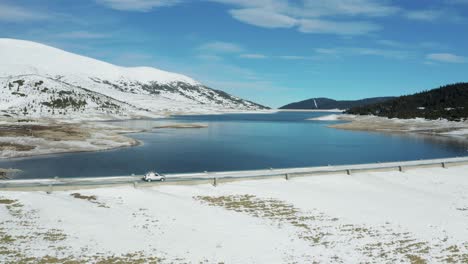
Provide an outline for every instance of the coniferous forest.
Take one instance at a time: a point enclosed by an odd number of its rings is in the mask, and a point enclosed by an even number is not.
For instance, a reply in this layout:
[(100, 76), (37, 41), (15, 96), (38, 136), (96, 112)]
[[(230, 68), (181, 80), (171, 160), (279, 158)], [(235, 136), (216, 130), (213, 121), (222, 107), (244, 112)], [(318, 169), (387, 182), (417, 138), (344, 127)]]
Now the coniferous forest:
[(454, 121), (460, 121), (468, 119), (468, 83), (457, 83), (444, 86), (431, 90), (409, 95), (403, 96), (383, 102), (351, 108), (345, 113), (361, 115), (373, 115), (391, 118), (398, 118), (407, 119), (414, 118), (437, 119), (442, 118)]

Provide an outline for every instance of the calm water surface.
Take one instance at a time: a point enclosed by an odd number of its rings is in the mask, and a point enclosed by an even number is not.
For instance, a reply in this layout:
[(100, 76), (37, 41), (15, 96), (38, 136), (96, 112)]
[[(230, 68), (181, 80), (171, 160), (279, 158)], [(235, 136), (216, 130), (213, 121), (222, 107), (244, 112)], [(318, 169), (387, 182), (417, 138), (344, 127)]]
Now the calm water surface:
[(129, 135), (145, 143), (140, 146), (108, 151), (43, 156), (32, 158), (4, 160), (0, 162), (0, 167), (17, 168), (25, 171), (18, 178), (82, 177), (140, 174), (152, 169), (165, 173), (258, 169), (347, 164), (408, 160), (462, 156), (467, 154), (468, 144), (431, 137), (337, 130), (326, 127), (337, 121), (307, 121), (306, 119), (330, 114), (311, 112), (280, 112), (269, 114), (237, 114), (190, 116), (178, 116), (168, 119), (122, 121), (118, 124), (130, 127), (150, 129), (155, 126), (170, 123), (200, 123), (207, 124), (208, 128), (194, 129), (155, 129), (145, 133)]

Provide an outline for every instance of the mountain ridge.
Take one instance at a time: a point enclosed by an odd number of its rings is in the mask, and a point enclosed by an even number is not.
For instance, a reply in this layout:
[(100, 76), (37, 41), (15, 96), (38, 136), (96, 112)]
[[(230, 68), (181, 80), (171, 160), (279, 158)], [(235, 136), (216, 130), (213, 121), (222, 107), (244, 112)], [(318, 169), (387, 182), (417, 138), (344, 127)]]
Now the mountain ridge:
[(148, 67), (123, 67), (72, 53), (42, 44), (29, 41), (10, 39), (0, 39), (0, 115), (7, 116), (41, 117), (60, 118), (68, 117), (90, 119), (114, 119), (144, 117), (155, 117), (169, 114), (188, 113), (203, 113), (267, 109), (267, 107), (255, 103), (229, 94), (220, 90), (212, 89), (187, 76)]
[(396, 97), (377, 97), (367, 98), (356, 100), (336, 100), (323, 97), (318, 98), (312, 98), (305, 100), (288, 104), (279, 108), (282, 109), (315, 109), (322, 110), (339, 109), (343, 110), (348, 109), (352, 107), (374, 103), (383, 101), (391, 99)]

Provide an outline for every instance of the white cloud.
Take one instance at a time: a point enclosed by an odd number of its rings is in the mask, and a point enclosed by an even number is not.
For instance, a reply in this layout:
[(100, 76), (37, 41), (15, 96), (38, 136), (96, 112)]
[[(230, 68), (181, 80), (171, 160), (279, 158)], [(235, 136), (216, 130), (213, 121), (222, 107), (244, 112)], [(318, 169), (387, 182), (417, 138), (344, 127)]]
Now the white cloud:
[(431, 53), (433, 54), (428, 54), (426, 57), (426, 59), (433, 61), (449, 63), (463, 63), (467, 62), (467, 58), (457, 55), (449, 53)]
[(359, 48), (349, 48), (348, 51), (349, 51), (353, 54), (359, 55), (374, 56), (378, 56), (397, 59), (403, 59), (407, 57), (408, 56), (407, 52), (398, 50), (377, 49), (373, 48), (363, 48), (357, 47)]
[[(232, 6), (229, 13), (233, 18), (244, 23), (263, 28), (295, 28), (299, 31), (304, 33), (350, 35), (363, 35), (381, 30), (381, 26), (372, 21), (373, 18), (400, 14), (410, 20), (427, 21), (434, 21), (440, 19), (445, 19), (453, 21), (462, 21), (462, 17), (452, 10), (440, 8), (435, 9), (407, 11), (394, 5), (389, 1), (367, 0), (203, 0)], [(154, 8), (169, 6), (185, 3), (197, 3), (187, 0), (96, 0), (97, 2), (118, 10), (141, 11), (149, 11)], [(452, 0), (464, 2), (468, 0)]]
[[(387, 4), (386, 1), (368, 0), (258, 0), (204, 0), (228, 5), (234, 7), (228, 12), (233, 18), (247, 24), (265, 28), (297, 28), (300, 32), (307, 33), (313, 33), (347, 35), (360, 35), (380, 30), (380, 26), (370, 22), (364, 21), (356, 21), (356, 16), (362, 16), (370, 18), (375, 17), (392, 15), (400, 11), (400, 8)], [(149, 11), (154, 8), (166, 6), (170, 6), (182, 3), (191, 3), (191, 1), (185, 0), (95, 0), (100, 3), (119, 10), (140, 11)]]
[[(242, 22), (259, 27), (270, 28), (291, 28), (296, 27), (300, 32), (307, 33), (335, 34), (342, 35), (357, 35), (366, 34), (380, 30), (381, 27), (374, 23), (363, 21), (356, 21), (354, 16), (363, 16), (370, 17), (391, 15), (398, 12), (398, 8), (383, 4), (381, 1), (367, 0), (304, 0), (300, 1), (274, 0), (210, 0), (213, 1), (233, 5), (239, 8), (230, 10), (232, 17)], [(333, 16), (340, 18), (340, 21), (336, 21)]]
[(362, 0), (304, 0), (304, 5), (300, 7), (298, 13), (307, 16), (314, 16), (318, 17), (323, 16), (340, 15), (351, 16), (355, 16), (359, 15), (372, 17), (381, 16), (386, 16), (394, 14), (398, 12), (400, 8), (393, 6), (385, 4), (386, 1)]
[(290, 55), (282, 55), (284, 56), (279, 56), (278, 58), (286, 60), (304, 60), (308, 58), (304, 56)]
[(217, 55), (209, 54), (200, 54), (196, 56), (196, 58), (207, 61), (219, 61), (223, 60), (223, 58)]
[(333, 55), (338, 53), (339, 52), (335, 49), (327, 48), (317, 48), (316, 47), (315, 52), (321, 54)]
[(418, 10), (414, 11), (410, 11), (406, 13), (406, 17), (409, 19), (413, 20), (426, 21), (433, 21), (438, 19), (444, 14), (440, 11), (434, 10)]
[(407, 46), (403, 43), (397, 41), (385, 39), (380, 39), (382, 40), (377, 40), (376, 42), (381, 45), (390, 47), (394, 47), (399, 48)]
[(273, 12), (273, 11), (265, 9), (260, 9), (238, 9), (229, 11), (232, 16), (236, 19), (245, 23), (261, 27), (270, 28), (288, 28), (292, 27), (297, 24), (297, 20), (288, 16)]
[(207, 52), (214, 53), (239, 53), (243, 51), (244, 49), (240, 46), (234, 43), (224, 42), (220, 41), (216, 41), (214, 42), (206, 43), (200, 46), (199, 49), (200, 50)]
[(152, 10), (153, 8), (171, 6), (184, 2), (181, 0), (97, 0), (98, 3), (102, 4), (114, 9), (118, 10), (137, 11), (144, 12)]
[(111, 37), (111, 35), (109, 34), (97, 33), (86, 31), (72, 31), (70, 32), (66, 32), (58, 34), (57, 37), (61, 38), (70, 39), (102, 39)]
[(242, 8), (255, 8), (269, 10), (274, 13), (278, 13), (297, 18), (331, 16), (338, 15), (353, 16), (360, 15), (373, 17), (376, 16), (385, 16), (393, 14), (399, 11), (399, 8), (385, 4), (384, 1), (368, 0), (303, 0), (299, 1), (277, 0), (209, 0), (209, 1), (233, 5)]
[(409, 52), (400, 50), (387, 49), (383, 49), (363, 47), (340, 47), (336, 48), (319, 48), (315, 49), (315, 52), (323, 56), (327, 56), (326, 55), (335, 57), (342, 56), (376, 56), (395, 59), (403, 59), (409, 57)]
[(299, 31), (305, 33), (318, 33), (327, 34), (350, 35), (358, 35), (365, 34), (380, 30), (380, 26), (369, 22), (358, 22), (354, 21), (338, 22), (321, 19), (297, 19), (266, 9), (260, 9), (242, 9), (230, 10), (231, 15), (238, 20), (245, 23), (260, 27), (269, 28), (289, 28), (297, 26)]
[(262, 54), (241, 54), (240, 56), (241, 58), (252, 59), (265, 59), (268, 57)]
[(11, 22), (23, 22), (43, 20), (49, 19), (49, 16), (36, 10), (30, 10), (19, 6), (11, 5), (3, 3), (0, 3), (0, 21)]
[(300, 21), (299, 26), (299, 31), (306, 33), (320, 33), (324, 34), (326, 33), (330, 34), (347, 35), (360, 35), (369, 33), (380, 30), (380, 26), (372, 23), (366, 22), (337, 22), (324, 20), (314, 19), (305, 19)]
[(425, 22), (444, 21), (448, 22), (459, 23), (467, 20), (458, 12), (454, 9), (448, 9), (441, 7), (439, 9), (417, 10), (409, 11), (404, 14), (408, 19), (418, 21)]

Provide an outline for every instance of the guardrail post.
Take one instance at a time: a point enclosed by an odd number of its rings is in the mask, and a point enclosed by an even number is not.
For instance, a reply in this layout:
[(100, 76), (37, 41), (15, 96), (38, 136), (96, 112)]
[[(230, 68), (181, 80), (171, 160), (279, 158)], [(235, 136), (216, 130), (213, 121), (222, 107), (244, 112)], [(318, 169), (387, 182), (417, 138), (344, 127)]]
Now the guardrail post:
[(53, 191), (53, 186), (51, 183), (50, 186), (49, 184), (46, 192), (47, 194), (51, 194)]
[(136, 189), (138, 187), (138, 183), (136, 182), (137, 181), (133, 182), (133, 187)]
[(285, 177), (285, 179), (288, 180), (290, 179), (289, 173), (288, 175), (286, 172)]
[(351, 170), (347, 169), (349, 170), (346, 170), (347, 175), (351, 175)]
[(217, 177), (213, 178), (213, 186), (215, 186), (216, 188), (217, 184), (217, 178), (215, 178)]
[(404, 172), (405, 171), (403, 167), (404, 166), (399, 166), (398, 168), (399, 172)]
[(447, 166), (445, 162), (443, 162), (441, 163), (442, 167), (443, 168), (447, 168)]

